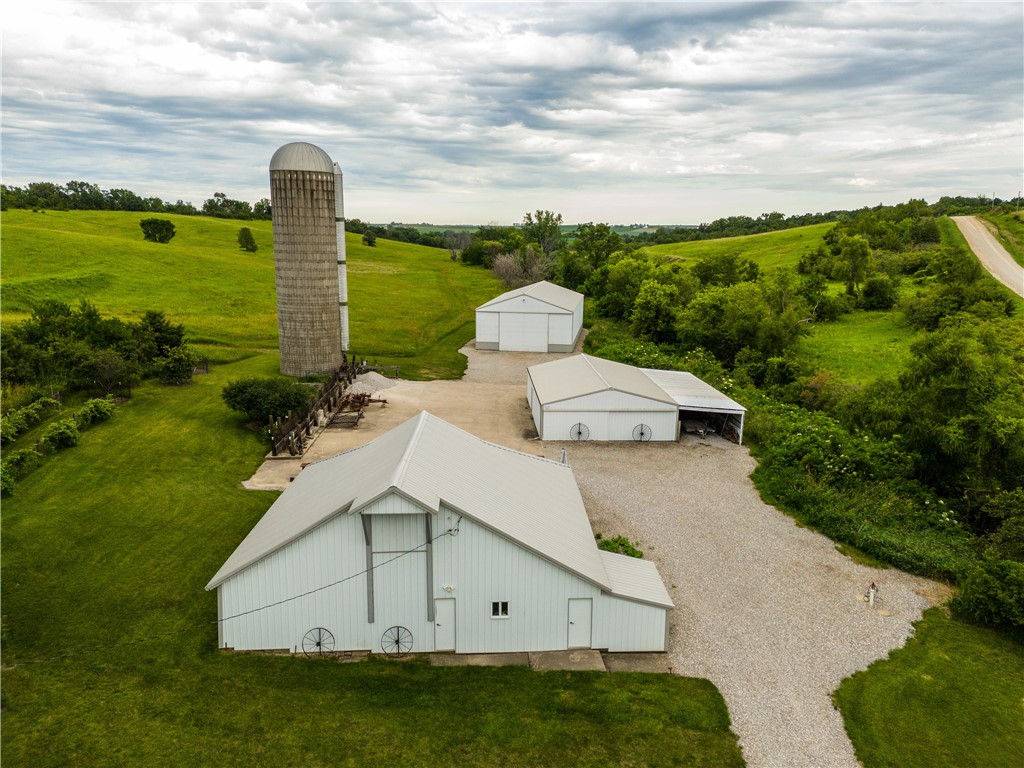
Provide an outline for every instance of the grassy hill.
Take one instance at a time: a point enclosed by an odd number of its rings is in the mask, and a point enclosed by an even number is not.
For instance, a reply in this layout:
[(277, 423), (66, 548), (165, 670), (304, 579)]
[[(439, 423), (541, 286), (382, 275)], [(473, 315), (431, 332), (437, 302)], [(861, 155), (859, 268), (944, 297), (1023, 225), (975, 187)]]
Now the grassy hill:
[[(171, 321), (184, 324), (190, 340), (217, 362), (278, 347), (271, 223), (170, 215), (160, 216), (174, 222), (177, 234), (168, 245), (144, 241), (138, 223), (147, 214), (83, 211), (33, 213), (27, 210), (4, 211), (0, 234), (3, 257), (0, 302), (3, 323), (25, 318), (39, 299), (58, 299), (74, 304), (85, 297), (104, 313), (135, 319), (148, 309), (162, 310)], [(400, 365), (405, 378), (458, 378), (465, 369), (465, 359), (456, 350), (474, 335), (474, 308), (504, 290), (499, 280), (483, 269), (465, 267), (452, 262), (447, 251), (380, 239), (374, 249), (363, 245), (359, 235), (347, 235), (352, 352), (386, 365)], [(241, 252), (236, 239), (239, 227), (249, 226), (260, 249), (255, 253)]]
[(834, 224), (827, 223), (754, 235), (708, 240), (645, 246), (644, 250), (651, 255), (672, 256), (691, 263), (710, 256), (730, 254), (755, 261), (764, 272), (779, 267), (794, 268), (802, 255), (815, 250), (822, 241), (823, 236)]

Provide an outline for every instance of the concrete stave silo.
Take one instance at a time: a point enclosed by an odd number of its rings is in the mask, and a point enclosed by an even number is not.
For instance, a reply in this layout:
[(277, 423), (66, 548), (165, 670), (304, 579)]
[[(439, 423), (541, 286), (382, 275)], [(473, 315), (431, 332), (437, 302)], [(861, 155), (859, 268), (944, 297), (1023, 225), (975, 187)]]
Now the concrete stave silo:
[(338, 297), (348, 292), (339, 288), (341, 253), (338, 240), (340, 230), (344, 249), (343, 224), (339, 226), (336, 192), (336, 166), (326, 152), (312, 144), (299, 142), (282, 146), (274, 154), (270, 163), (271, 196), (281, 372), (293, 376), (329, 373), (341, 365), (343, 344)]

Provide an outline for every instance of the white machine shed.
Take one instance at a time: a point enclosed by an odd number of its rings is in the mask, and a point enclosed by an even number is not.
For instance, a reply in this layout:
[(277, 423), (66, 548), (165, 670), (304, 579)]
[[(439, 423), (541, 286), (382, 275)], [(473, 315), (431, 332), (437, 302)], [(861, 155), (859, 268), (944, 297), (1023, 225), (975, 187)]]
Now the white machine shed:
[(632, 366), (582, 354), (529, 367), (527, 374), (527, 398), (541, 440), (605, 440), (672, 441), (677, 439), (677, 403), (639, 369)]
[(476, 349), (488, 350), (543, 352), (572, 352), (582, 330), (584, 298), (582, 294), (545, 281), (541, 281), (500, 295), (476, 309)]
[(672, 602), (653, 563), (598, 550), (572, 469), (565, 465), (490, 444), (424, 412), (363, 446), (306, 467), (280, 496), (206, 586), (217, 593), (220, 648), (299, 651), (330, 646), (330, 650), (386, 652), (452, 651), (462, 653), (515, 652), (595, 648), (617, 651), (665, 651)]
[(742, 441), (745, 408), (690, 373), (639, 368), (583, 354), (528, 367), (527, 398), (539, 436), (543, 440), (673, 441), (678, 439), (681, 431), (716, 432)]

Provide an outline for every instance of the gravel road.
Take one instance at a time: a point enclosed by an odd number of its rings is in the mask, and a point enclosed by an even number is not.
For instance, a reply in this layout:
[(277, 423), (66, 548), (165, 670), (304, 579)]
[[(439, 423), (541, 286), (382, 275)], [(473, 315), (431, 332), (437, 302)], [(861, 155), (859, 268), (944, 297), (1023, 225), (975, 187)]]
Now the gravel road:
[[(680, 444), (545, 443), (545, 455), (556, 460), (565, 446), (595, 530), (608, 536), (627, 535), (656, 563), (676, 606), (671, 618), (670, 657), (674, 673), (710, 679), (724, 695), (749, 767), (838, 768), (858, 765), (839, 714), (829, 696), (844, 678), (904, 644), (925, 608), (947, 595), (941, 585), (894, 570), (878, 570), (861, 566), (837, 552), (831, 540), (801, 527), (762, 501), (748, 475), (756, 466), (747, 449), (716, 437), (703, 440), (686, 434)], [(878, 585), (878, 597), (872, 609), (863, 598), (871, 581)]]
[(1024, 268), (1017, 263), (980, 220), (972, 216), (958, 216), (952, 217), (973, 251), (985, 268), (998, 280), (1020, 296), (1024, 298)]

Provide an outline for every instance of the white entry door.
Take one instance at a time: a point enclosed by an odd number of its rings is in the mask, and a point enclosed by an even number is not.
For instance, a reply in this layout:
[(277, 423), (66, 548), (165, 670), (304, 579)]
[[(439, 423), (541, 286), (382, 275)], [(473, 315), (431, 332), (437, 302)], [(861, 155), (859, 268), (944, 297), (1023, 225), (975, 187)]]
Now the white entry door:
[(592, 618), (592, 599), (569, 599), (568, 622), (568, 648), (591, 648), (592, 640), (591, 624)]
[(435, 636), (434, 651), (455, 651), (455, 635), (456, 623), (455, 602), (454, 598), (435, 599)]

